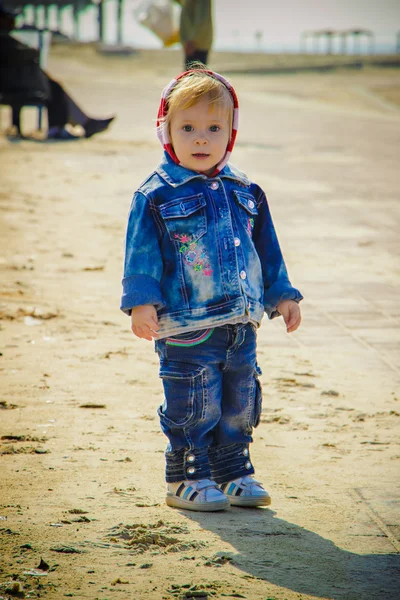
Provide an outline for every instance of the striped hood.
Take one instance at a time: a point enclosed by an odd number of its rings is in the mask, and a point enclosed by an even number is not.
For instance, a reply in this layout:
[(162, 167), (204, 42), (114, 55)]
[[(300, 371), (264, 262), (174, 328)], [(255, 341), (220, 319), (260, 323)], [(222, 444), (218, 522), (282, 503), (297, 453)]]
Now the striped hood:
[[(176, 164), (180, 165), (179, 160), (174, 151), (171, 142), (168, 129), (160, 126), (167, 115), (167, 103), (168, 97), (172, 90), (177, 84), (179, 80), (195, 71), (193, 69), (182, 73), (178, 76), (170, 81), (167, 86), (163, 89), (157, 119), (157, 135), (164, 149)], [(210, 177), (215, 177), (224, 167), (230, 158), (237, 134), (238, 124), (238, 100), (234, 89), (228, 81), (224, 77), (217, 73), (209, 70), (204, 70), (204, 72), (217, 79), (223, 83), (231, 94), (233, 101), (233, 118), (231, 138), (228, 144), (226, 152), (223, 158), (217, 165)], [(197, 73), (200, 70), (196, 69)]]

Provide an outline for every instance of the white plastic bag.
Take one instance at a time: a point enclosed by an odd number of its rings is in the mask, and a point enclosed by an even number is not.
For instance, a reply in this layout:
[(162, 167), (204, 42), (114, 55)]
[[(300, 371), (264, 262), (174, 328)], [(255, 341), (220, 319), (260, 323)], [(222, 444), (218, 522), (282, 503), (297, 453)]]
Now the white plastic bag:
[(180, 8), (178, 4), (172, 2), (172, 0), (138, 0), (134, 6), (133, 11), (136, 20), (155, 34), (163, 43), (167, 47), (179, 42), (179, 16)]

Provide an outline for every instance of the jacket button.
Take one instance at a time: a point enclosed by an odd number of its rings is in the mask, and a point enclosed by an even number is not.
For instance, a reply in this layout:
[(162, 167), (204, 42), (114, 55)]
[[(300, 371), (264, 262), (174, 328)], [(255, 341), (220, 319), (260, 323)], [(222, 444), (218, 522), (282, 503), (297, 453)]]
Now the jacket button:
[(235, 237), (234, 240), (234, 244), (237, 248), (241, 243), (241, 242), (239, 238)]
[(190, 464), (191, 463), (195, 462), (195, 456), (192, 454), (191, 454), (187, 456), (187, 460)]
[(253, 201), (251, 200), (249, 200), (248, 203), (248, 207), (251, 209), (253, 209), (255, 205)]
[(249, 451), (246, 447), (244, 450), (243, 448), (243, 454), (244, 456), (248, 456), (249, 455)]
[(245, 468), (249, 470), (250, 469), (252, 468), (252, 465), (250, 461), (247, 461), (245, 464)]
[(240, 277), (242, 280), (246, 279), (247, 275), (245, 271), (243, 269), (240, 273)]
[(215, 181), (213, 181), (210, 186), (212, 190), (217, 190), (219, 187), (219, 183)]
[(190, 467), (187, 469), (187, 473), (191, 475), (195, 473), (196, 469), (194, 467)]

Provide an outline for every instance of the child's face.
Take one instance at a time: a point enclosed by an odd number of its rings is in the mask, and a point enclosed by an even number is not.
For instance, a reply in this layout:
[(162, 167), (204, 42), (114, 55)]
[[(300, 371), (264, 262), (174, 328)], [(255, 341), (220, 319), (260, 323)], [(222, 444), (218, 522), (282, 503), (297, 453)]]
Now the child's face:
[(174, 151), (183, 167), (209, 175), (224, 156), (231, 134), (231, 125), (229, 121), (229, 111), (223, 106), (211, 106), (207, 97), (203, 97), (198, 103), (187, 109), (176, 109), (171, 117), (170, 128), (171, 139)]

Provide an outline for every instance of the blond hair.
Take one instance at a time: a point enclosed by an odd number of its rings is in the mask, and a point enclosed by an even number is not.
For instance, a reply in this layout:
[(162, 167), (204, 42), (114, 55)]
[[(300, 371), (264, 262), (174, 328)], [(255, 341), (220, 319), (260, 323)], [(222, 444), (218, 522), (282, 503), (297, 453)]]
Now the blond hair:
[(176, 110), (183, 110), (190, 108), (196, 104), (203, 98), (207, 98), (209, 102), (210, 108), (221, 108), (228, 111), (228, 119), (232, 128), (233, 112), (234, 106), (232, 97), (227, 87), (220, 81), (208, 73), (201, 70), (193, 70), (186, 76), (180, 79), (167, 98), (167, 113), (160, 126), (169, 128), (172, 116)]

